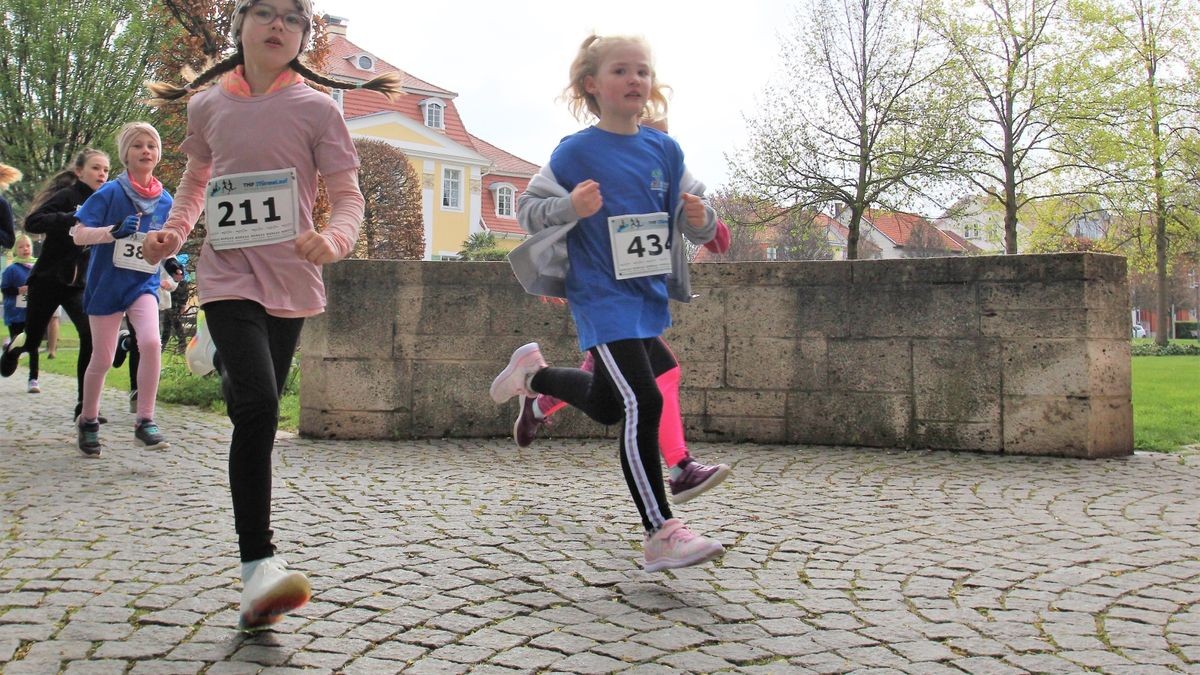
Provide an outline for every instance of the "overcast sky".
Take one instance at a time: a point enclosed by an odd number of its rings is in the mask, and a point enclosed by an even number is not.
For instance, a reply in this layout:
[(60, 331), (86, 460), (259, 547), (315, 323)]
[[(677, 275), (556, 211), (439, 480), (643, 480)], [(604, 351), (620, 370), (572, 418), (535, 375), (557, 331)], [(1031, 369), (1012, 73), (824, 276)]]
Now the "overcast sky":
[(745, 144), (744, 114), (751, 113), (769, 80), (778, 76), (779, 31), (790, 25), (798, 0), (696, 0), (689, 3), (613, 0), (585, 3), (562, 0), (518, 0), (502, 3), (462, 0), (450, 3), (399, 3), (392, 0), (316, 0), (314, 9), (348, 19), (348, 38), (364, 49), (419, 78), (459, 94), (455, 102), (469, 132), (535, 164), (543, 164), (562, 137), (582, 127), (556, 99), (566, 84), (569, 66), (581, 41), (590, 33), (642, 35), (650, 42), (659, 78), (671, 86), (670, 130), (683, 147), (688, 168), (712, 189), (725, 183), (730, 173), (724, 155)]

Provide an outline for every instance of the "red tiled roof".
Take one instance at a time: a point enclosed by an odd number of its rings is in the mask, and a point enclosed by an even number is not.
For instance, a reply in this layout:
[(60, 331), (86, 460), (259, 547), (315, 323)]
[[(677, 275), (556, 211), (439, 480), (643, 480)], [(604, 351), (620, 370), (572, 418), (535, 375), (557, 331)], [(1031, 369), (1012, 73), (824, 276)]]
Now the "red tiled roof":
[(959, 238), (949, 236), (946, 232), (935, 227), (920, 215), (902, 212), (884, 211), (869, 209), (864, 216), (874, 228), (899, 247), (903, 247), (910, 244), (915, 232), (921, 231), (936, 233), (937, 238), (944, 242), (947, 250), (955, 252), (964, 252), (968, 250), (969, 243)]
[(478, 137), (468, 133), (476, 150), (493, 163), (495, 172), (509, 174), (516, 174), (531, 177), (540, 170), (539, 166), (520, 158), (489, 143)]
[(979, 251), (979, 248), (958, 234), (950, 230), (939, 228), (939, 232), (950, 241), (950, 250), (960, 252), (964, 252)]
[[(498, 233), (522, 235), (526, 234), (519, 224), (515, 215), (516, 199), (528, 186), (530, 177), (507, 176), (496, 174), (488, 174), (483, 176), (481, 190), (481, 218), (487, 230)], [(496, 214), (495, 193), (490, 187), (496, 183), (509, 183), (515, 188), (513, 199), (514, 216), (508, 217), (501, 217)]]
[[(326, 74), (339, 78), (365, 81), (389, 72), (398, 72), (403, 76), (402, 86), (405, 88), (452, 98), (457, 94), (424, 81), (398, 68), (348, 40), (344, 35), (330, 33), (329, 44), (329, 53), (325, 67)], [(356, 59), (351, 58), (364, 54), (369, 56), (376, 62), (374, 71), (363, 70), (357, 67)]]

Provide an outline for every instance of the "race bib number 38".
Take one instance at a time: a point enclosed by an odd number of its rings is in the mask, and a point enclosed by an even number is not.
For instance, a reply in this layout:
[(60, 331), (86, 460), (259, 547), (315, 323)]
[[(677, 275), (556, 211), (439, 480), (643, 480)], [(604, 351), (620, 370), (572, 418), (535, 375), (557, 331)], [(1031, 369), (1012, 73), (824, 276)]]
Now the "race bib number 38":
[(608, 221), (613, 255), (615, 276), (618, 280), (670, 273), (671, 269), (671, 259), (668, 245), (670, 230), (668, 214), (664, 212), (609, 217)]
[(213, 178), (209, 181), (206, 196), (206, 220), (209, 242), (213, 249), (222, 250), (270, 244), (291, 240), (296, 237), (298, 202), (295, 168), (279, 170), (233, 174)]
[(150, 264), (144, 259), (142, 247), (146, 237), (146, 233), (137, 233), (114, 241), (113, 260), (114, 266), (123, 269), (152, 274), (158, 269), (158, 264)]

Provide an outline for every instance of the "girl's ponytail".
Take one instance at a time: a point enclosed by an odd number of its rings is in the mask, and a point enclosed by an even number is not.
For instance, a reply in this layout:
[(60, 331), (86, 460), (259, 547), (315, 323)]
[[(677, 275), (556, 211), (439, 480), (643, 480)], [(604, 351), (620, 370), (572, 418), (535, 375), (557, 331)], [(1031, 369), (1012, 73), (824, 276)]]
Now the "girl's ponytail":
[(392, 100), (403, 94), (401, 76), (395, 72), (388, 72), (363, 83), (359, 83), (335, 79), (315, 72), (297, 58), (290, 63), (290, 67), (311, 82), (332, 88), (341, 89), (367, 89), (378, 92)]
[(183, 72), (184, 78), (190, 80), (187, 84), (180, 86), (158, 81), (147, 81), (146, 86), (153, 97), (144, 101), (148, 106), (159, 107), (182, 98), (198, 89), (212, 80), (244, 63), (244, 56), (240, 47), (235, 53), (212, 65), (198, 76), (189, 68), (185, 68)]

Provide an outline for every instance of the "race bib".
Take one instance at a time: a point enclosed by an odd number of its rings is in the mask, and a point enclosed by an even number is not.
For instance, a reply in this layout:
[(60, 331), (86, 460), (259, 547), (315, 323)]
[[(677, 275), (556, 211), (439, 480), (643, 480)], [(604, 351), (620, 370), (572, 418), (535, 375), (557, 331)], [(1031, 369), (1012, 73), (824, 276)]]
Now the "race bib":
[(232, 174), (214, 178), (209, 181), (206, 196), (206, 220), (209, 243), (215, 251), (272, 244), (292, 240), (297, 236), (298, 197), (295, 168), (290, 169)]
[(28, 308), (28, 298), (27, 293), (20, 293), (16, 296), (15, 301), (15, 308), (18, 309)]
[(608, 219), (613, 256), (615, 277), (619, 280), (647, 276), (671, 273), (671, 259), (669, 245), (670, 226), (667, 212), (614, 216)]
[(113, 261), (114, 266), (123, 269), (151, 274), (157, 271), (158, 264), (152, 264), (146, 261), (143, 256), (143, 244), (147, 234), (138, 232), (124, 238), (114, 240)]

